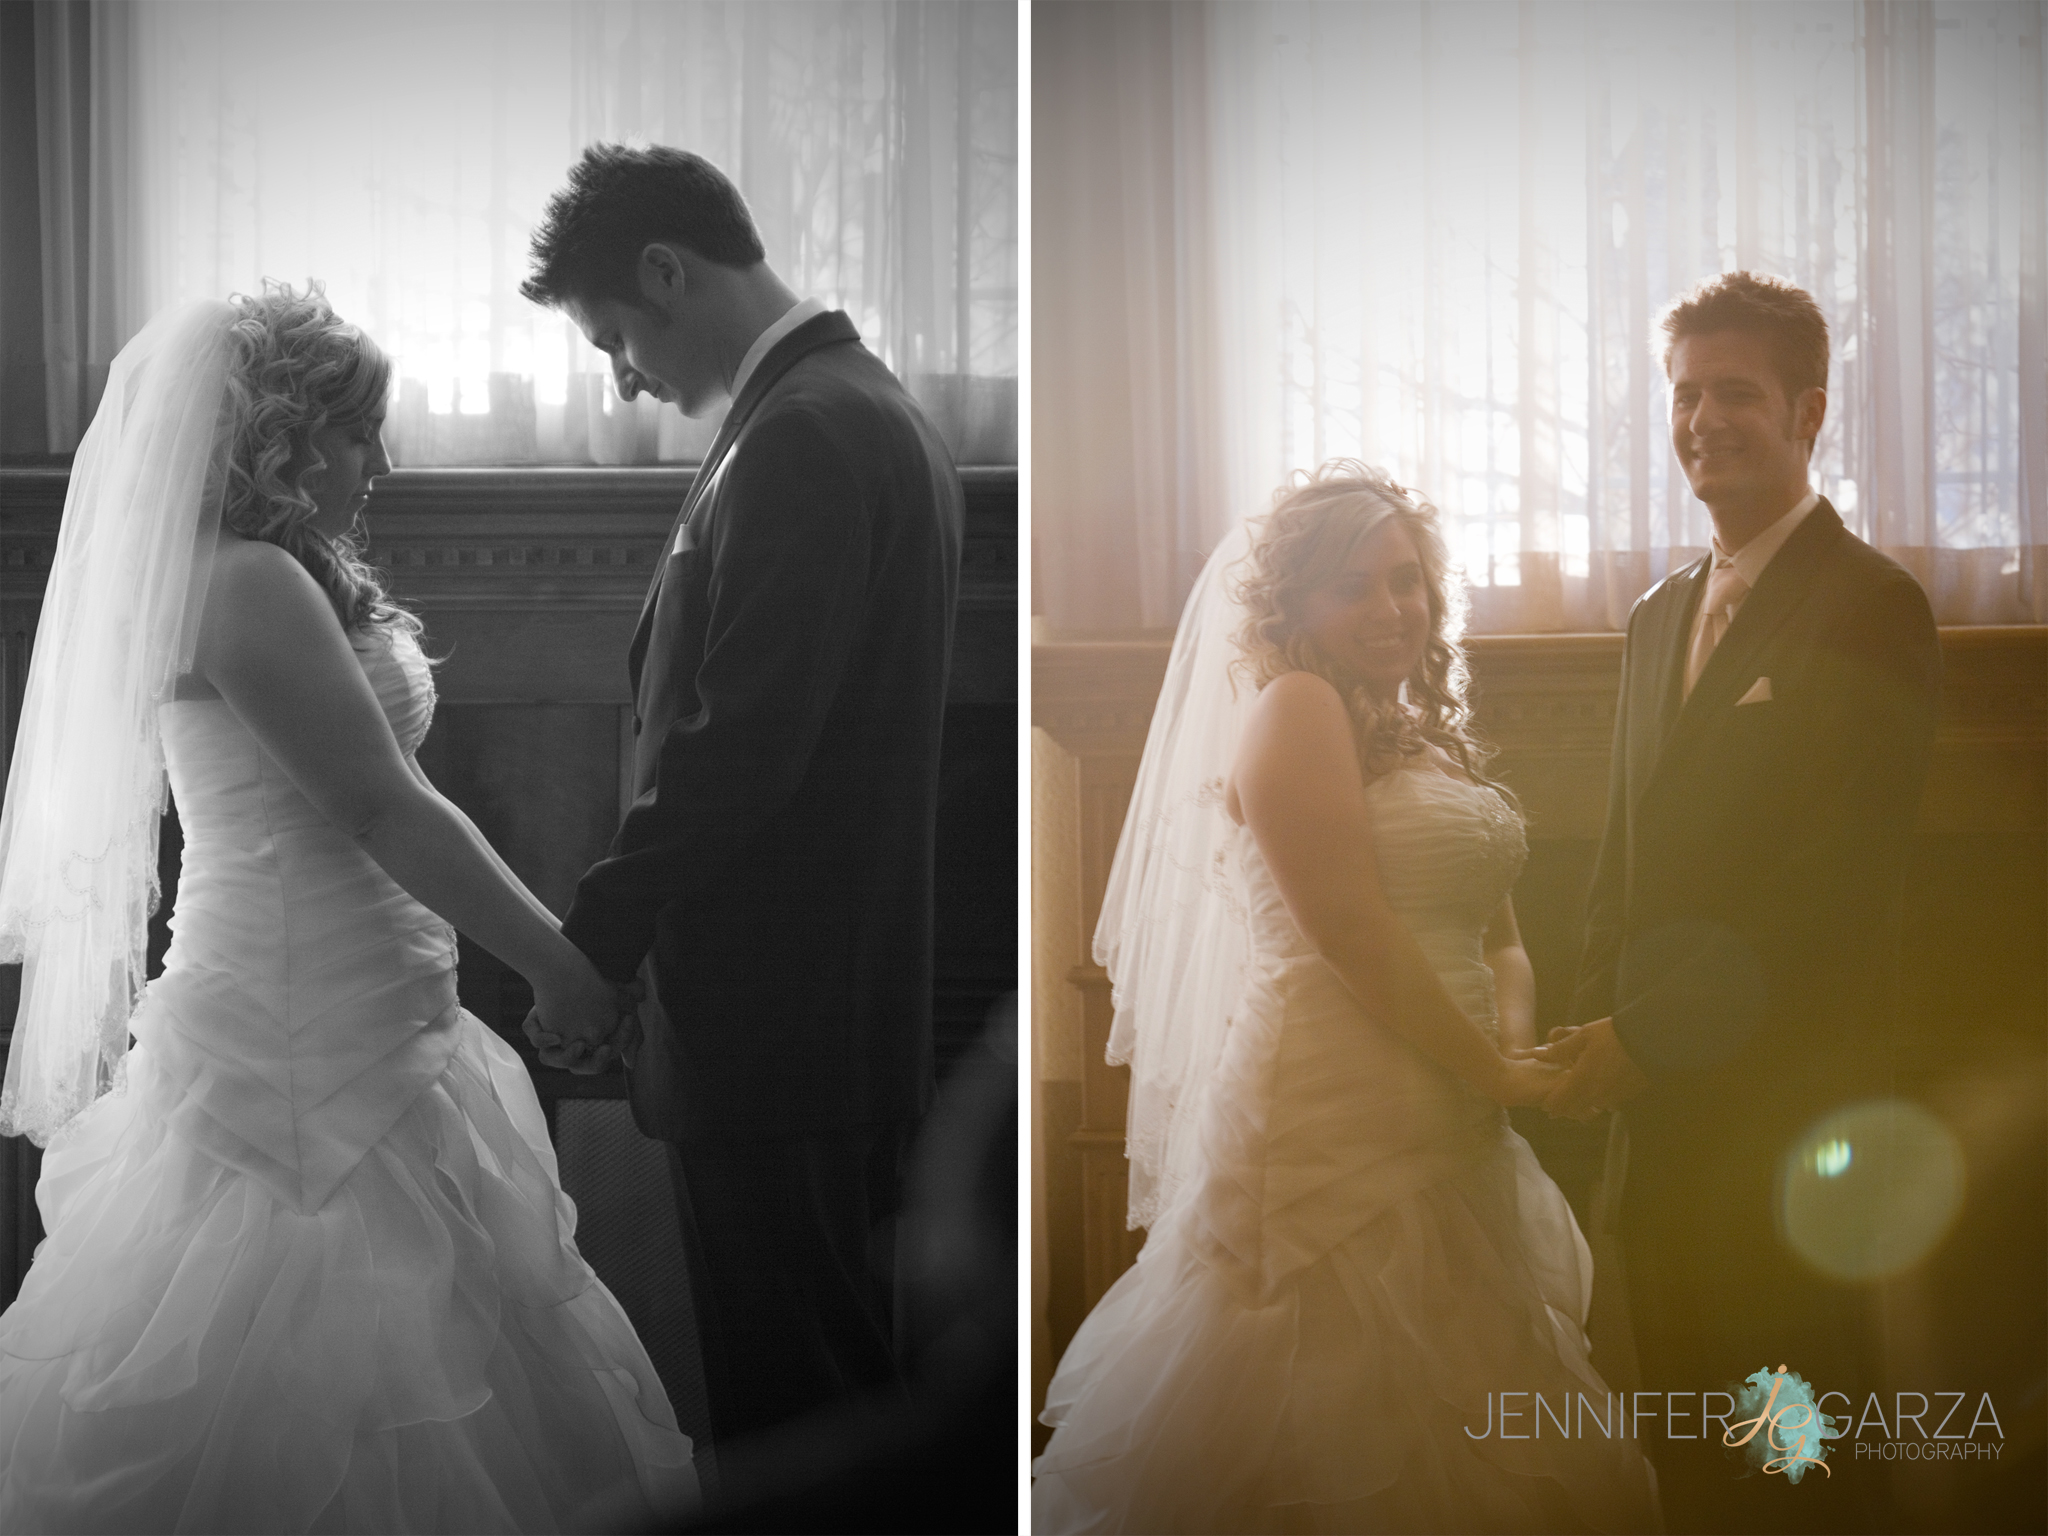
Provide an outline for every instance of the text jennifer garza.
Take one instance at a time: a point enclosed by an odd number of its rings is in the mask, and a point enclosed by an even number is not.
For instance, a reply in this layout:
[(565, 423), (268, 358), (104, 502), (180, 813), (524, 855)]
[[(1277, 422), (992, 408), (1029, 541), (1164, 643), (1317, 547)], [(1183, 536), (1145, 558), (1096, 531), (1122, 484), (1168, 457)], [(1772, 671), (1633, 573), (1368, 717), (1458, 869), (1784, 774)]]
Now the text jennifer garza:
[[(1566, 1394), (1553, 1404), (1542, 1392), (1488, 1392), (1484, 1428), (1463, 1427), (1472, 1439), (1582, 1438), (1596, 1433), (1606, 1438), (1640, 1439), (1660, 1431), (1669, 1440), (1716, 1438), (1728, 1441), (1737, 1435), (1735, 1394), (1731, 1391), (1608, 1393), (1603, 1400), (1580, 1393)], [(1889, 1411), (1876, 1392), (1869, 1393), (1848, 1437), (1855, 1443), (1855, 1456), (1890, 1460), (1998, 1458), (2004, 1434), (1989, 1392), (1979, 1394), (1966, 1428), (1958, 1417), (1970, 1393), (1900, 1391), (1892, 1395)], [(1846, 1411), (1854, 1407), (1848, 1394), (1829, 1390), (1815, 1400), (1825, 1413), (1832, 1398)], [(1976, 1439), (1980, 1428), (1991, 1432), (1983, 1441)]]

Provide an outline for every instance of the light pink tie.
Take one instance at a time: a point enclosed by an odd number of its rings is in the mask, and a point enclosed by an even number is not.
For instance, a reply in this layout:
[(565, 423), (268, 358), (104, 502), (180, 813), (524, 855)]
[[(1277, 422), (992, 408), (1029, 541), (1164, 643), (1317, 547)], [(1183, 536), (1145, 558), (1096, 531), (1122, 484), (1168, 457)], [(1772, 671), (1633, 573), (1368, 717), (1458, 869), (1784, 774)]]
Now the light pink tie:
[(1687, 663), (1685, 695), (1689, 696), (1714, 649), (1726, 631), (1734, 609), (1746, 596), (1751, 588), (1726, 557), (1717, 557), (1701, 605), (1701, 614), (1694, 633)]

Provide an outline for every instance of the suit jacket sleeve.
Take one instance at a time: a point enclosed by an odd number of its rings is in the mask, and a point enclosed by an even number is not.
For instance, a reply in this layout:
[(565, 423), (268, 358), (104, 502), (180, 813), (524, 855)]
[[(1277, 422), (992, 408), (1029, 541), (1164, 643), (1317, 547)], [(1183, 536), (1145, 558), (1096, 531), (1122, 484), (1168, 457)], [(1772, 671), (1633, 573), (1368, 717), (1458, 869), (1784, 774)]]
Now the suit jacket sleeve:
[[(1681, 1044), (1760, 1012), (1771, 989), (1796, 991), (1817, 975), (1843, 980), (1857, 968), (1878, 968), (1896, 947), (1897, 903), (1937, 721), (1940, 668), (1939, 640), (1924, 592), (1905, 572), (1894, 572), (1849, 611), (1833, 659), (1804, 784), (1787, 788), (1801, 796), (1791, 834), (1774, 841), (1747, 871), (1725, 926), (1704, 925), (1695, 952), (1673, 953), (1647, 969), (1656, 980), (1613, 1010), (1616, 1033), (1637, 1063), (1654, 1081), (1690, 1064), (1692, 1056)], [(1809, 1006), (1774, 1011), (1776, 1053), (1829, 1047), (1830, 1009), (1808, 997)]]
[(1631, 613), (1624, 649), (1612, 741), (1606, 817), (1589, 895), (1580, 966), (1567, 1021), (1576, 1025), (1607, 1017), (1613, 1013), (1615, 980), (1621, 949), (1626, 878), (1628, 701), (1631, 663), (1636, 657), (1635, 622), (1643, 607), (1638, 603)]
[(756, 420), (726, 469), (711, 535), (710, 613), (704, 658), (694, 681), (700, 707), (671, 724), (659, 749), (653, 781), (628, 811), (607, 858), (585, 873), (563, 930), (611, 980), (630, 980), (652, 944), (657, 912), (672, 899), (714, 885), (764, 825), (786, 806), (807, 773), (863, 619), (869, 571), (871, 509), (851, 465), (819, 417), (787, 409)]

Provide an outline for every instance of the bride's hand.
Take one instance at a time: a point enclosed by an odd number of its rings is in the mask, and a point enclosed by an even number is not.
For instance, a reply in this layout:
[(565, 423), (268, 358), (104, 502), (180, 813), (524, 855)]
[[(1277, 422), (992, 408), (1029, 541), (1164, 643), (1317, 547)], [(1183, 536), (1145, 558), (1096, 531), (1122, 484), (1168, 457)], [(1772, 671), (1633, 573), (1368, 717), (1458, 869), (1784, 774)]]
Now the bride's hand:
[(630, 1016), (631, 1006), (619, 987), (606, 980), (580, 952), (558, 974), (536, 980), (534, 1006), (523, 1029), (546, 1065), (588, 1075), (605, 1071), (618, 1063), (623, 1015)]
[(1565, 1075), (1563, 1069), (1543, 1062), (1514, 1055), (1503, 1055), (1491, 1082), (1481, 1087), (1488, 1096), (1506, 1107), (1541, 1103)]

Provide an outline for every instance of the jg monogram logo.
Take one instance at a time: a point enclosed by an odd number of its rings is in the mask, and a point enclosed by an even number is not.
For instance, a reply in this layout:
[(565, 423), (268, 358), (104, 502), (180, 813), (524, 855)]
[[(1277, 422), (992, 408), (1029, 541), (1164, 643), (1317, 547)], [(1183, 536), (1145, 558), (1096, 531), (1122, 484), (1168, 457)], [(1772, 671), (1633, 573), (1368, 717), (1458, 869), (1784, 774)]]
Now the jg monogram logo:
[(1755, 1414), (1724, 1430), (1723, 1445), (1745, 1447), (1746, 1460), (1764, 1474), (1784, 1474), (1790, 1483), (1797, 1484), (1810, 1466), (1831, 1477), (1822, 1440), (1840, 1438), (1844, 1431), (1837, 1420), (1820, 1412), (1812, 1387), (1781, 1363), (1774, 1374), (1760, 1369), (1749, 1377), (1737, 1397), (1737, 1410)]

